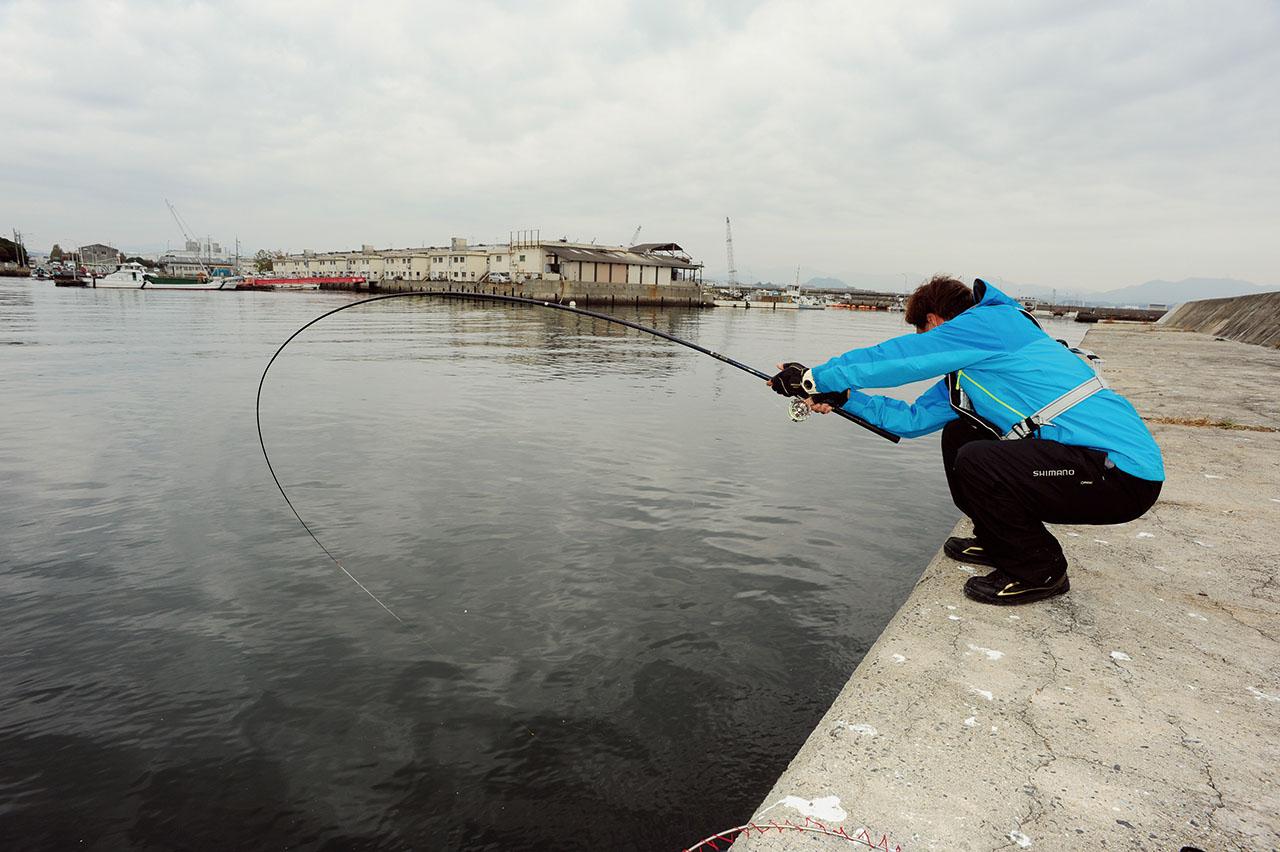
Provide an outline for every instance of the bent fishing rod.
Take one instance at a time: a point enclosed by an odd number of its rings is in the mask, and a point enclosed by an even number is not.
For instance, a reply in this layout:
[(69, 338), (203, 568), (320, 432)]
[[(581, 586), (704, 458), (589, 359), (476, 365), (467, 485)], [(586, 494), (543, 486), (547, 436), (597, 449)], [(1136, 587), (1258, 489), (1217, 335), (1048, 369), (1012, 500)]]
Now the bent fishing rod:
[[(398, 621), (402, 621), (394, 611), (362, 584), (320, 540), (307, 522), (303, 519), (286, 492), (275, 471), (266, 448), (261, 423), (261, 397), (266, 378), (271, 366), (288, 345), (308, 328), (322, 320), (342, 311), (379, 301), (397, 298), (432, 297), (461, 300), (476, 300), (527, 305), (563, 311), (619, 325), (664, 339), (700, 353), (768, 382), (773, 376), (732, 358), (676, 336), (632, 321), (563, 303), (509, 295), (434, 290), (403, 292), (378, 295), (339, 306), (314, 318), (296, 330), (281, 344), (268, 361), (260, 378), (255, 403), (255, 417), (260, 445), (270, 474), (292, 512), (313, 540), (338, 568), (363, 591)], [(852, 413), (835, 407), (834, 413), (896, 444), (900, 437)], [(790, 417), (797, 422), (808, 417), (808, 411), (801, 400), (793, 399), (790, 403)]]

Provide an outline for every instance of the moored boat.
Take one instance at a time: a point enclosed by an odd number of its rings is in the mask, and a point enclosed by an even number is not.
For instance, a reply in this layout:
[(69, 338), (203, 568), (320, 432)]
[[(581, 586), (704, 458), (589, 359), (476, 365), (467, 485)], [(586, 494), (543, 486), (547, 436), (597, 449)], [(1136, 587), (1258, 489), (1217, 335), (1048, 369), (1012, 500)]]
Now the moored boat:
[(119, 265), (116, 270), (104, 276), (99, 277), (95, 276), (90, 284), (93, 288), (112, 289), (140, 289), (145, 285), (147, 273), (145, 267), (135, 261)]
[(148, 274), (142, 288), (150, 290), (188, 290), (195, 291), (218, 290), (234, 290), (239, 278), (201, 275), (194, 278)]

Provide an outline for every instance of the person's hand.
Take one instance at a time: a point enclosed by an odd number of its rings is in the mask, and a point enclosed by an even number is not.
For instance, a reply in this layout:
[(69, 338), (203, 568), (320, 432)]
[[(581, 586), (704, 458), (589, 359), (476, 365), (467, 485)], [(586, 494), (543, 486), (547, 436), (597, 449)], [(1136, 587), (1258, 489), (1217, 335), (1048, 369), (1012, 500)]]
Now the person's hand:
[(804, 403), (811, 411), (821, 414), (828, 414), (836, 408), (841, 408), (850, 399), (850, 390), (816, 394), (805, 399)]
[(807, 397), (802, 385), (803, 376), (807, 371), (807, 367), (797, 362), (785, 362), (776, 365), (779, 371), (768, 382), (769, 386), (780, 395), (787, 397)]

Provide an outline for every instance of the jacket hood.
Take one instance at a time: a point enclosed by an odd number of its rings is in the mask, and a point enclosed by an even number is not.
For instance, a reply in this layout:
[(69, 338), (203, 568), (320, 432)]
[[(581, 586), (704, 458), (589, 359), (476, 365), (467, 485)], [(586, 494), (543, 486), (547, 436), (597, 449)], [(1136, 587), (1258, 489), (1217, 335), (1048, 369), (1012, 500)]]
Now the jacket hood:
[(981, 278), (975, 280), (973, 286), (976, 306), (995, 305), (1000, 304), (1021, 308), (1021, 304)]

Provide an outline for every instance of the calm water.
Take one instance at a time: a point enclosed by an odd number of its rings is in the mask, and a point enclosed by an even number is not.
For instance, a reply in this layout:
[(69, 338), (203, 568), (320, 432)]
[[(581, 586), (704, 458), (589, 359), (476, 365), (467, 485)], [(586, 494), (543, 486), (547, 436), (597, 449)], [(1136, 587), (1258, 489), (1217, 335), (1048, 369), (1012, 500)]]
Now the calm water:
[[(955, 522), (932, 437), (895, 446), (833, 417), (792, 425), (780, 400), (747, 375), (668, 342), (554, 311), (399, 300), (354, 309), (314, 326), (275, 363), (264, 393), (263, 429), (278, 473), (300, 511), (348, 568), (405, 620), (398, 624), (329, 563), (288, 511), (260, 457), (252, 410), (259, 374), (276, 345), (308, 319), (354, 298), (340, 294), (186, 293), (70, 290), (0, 279), (0, 693), (0, 845), (6, 848), (676, 849), (750, 816)], [(899, 314), (635, 311), (623, 314), (766, 369), (781, 358), (815, 361), (904, 331)]]

